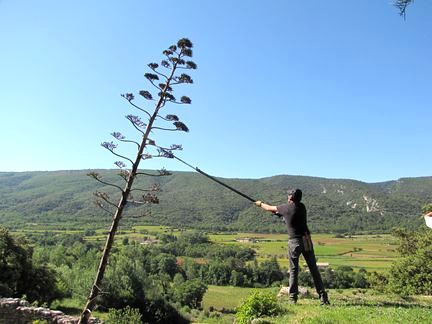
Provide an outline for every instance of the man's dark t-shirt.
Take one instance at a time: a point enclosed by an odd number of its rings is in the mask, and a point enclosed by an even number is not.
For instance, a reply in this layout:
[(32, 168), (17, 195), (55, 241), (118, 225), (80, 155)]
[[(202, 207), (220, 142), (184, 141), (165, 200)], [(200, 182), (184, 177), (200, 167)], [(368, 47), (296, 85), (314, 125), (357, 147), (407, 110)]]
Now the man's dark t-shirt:
[(281, 215), (284, 219), (288, 229), (288, 234), (289, 238), (299, 238), (305, 235), (305, 233), (310, 234), (309, 230), (307, 226), (307, 214), (306, 209), (304, 204), (300, 202), (299, 203), (295, 202), (289, 202), (289, 203), (277, 206), (277, 213)]

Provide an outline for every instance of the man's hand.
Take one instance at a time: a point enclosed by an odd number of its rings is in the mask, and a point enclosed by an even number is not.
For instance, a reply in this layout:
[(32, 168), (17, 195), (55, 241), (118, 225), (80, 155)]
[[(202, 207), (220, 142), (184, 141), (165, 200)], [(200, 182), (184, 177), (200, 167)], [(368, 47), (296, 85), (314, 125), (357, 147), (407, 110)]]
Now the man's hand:
[(267, 211), (275, 213), (277, 212), (277, 206), (269, 205), (259, 200), (257, 201), (255, 201), (256, 206), (257, 206)]

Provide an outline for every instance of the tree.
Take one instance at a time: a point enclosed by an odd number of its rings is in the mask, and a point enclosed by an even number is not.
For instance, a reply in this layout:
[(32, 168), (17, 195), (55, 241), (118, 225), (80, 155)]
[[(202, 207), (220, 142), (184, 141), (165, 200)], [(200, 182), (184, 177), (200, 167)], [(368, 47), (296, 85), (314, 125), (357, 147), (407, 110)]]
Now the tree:
[[(143, 322), (154, 323), (179, 323), (184, 322), (181, 318), (180, 313), (170, 304), (175, 288), (169, 275), (158, 268), (159, 260), (154, 261), (159, 254), (157, 249), (150, 247), (144, 247), (138, 244), (132, 244), (128, 246), (122, 246), (111, 253), (110, 260), (110, 265), (105, 274), (105, 279), (101, 288), (105, 292), (98, 297), (100, 305), (108, 308), (122, 309), (128, 306), (139, 310), (143, 318)], [(176, 281), (180, 280), (178, 275)]]
[(208, 237), (205, 233), (193, 231), (194, 232), (188, 232), (182, 233), (182, 234), (179, 239), (182, 241), (186, 242), (188, 244), (193, 245), (198, 244), (209, 243), (210, 242)]
[(36, 301), (44, 303), (45, 302), (49, 303), (58, 298), (62, 298), (63, 294), (57, 286), (57, 277), (55, 272), (51, 269), (45, 266), (38, 266), (34, 264), (32, 258), (33, 250), (24, 239), (12, 237), (7, 229), (0, 227), (0, 296), (7, 297), (20, 297), (25, 294), (31, 302)]
[(201, 306), (201, 302), (206, 291), (208, 287), (199, 279), (192, 279), (179, 284), (174, 287), (174, 297), (175, 301), (179, 302), (183, 306), (188, 306), (192, 308), (198, 308)]
[[(127, 138), (118, 131), (111, 134), (117, 142), (104, 142), (100, 145), (122, 160), (114, 162), (116, 166), (120, 168), (120, 176), (123, 182), (123, 186), (105, 181), (98, 173), (92, 172), (88, 174), (99, 182), (116, 190), (119, 195), (117, 203), (111, 198), (109, 193), (97, 191), (95, 195), (97, 205), (112, 216), (112, 222), (101, 258), (95, 280), (80, 318), (80, 323), (87, 323), (91, 312), (95, 305), (96, 299), (99, 294), (109, 256), (120, 221), (124, 214), (126, 205), (131, 203), (136, 205), (154, 203), (159, 203), (158, 198), (155, 193), (160, 190), (159, 185), (154, 185), (147, 189), (137, 188), (133, 186), (137, 177), (144, 176), (165, 176), (170, 174), (165, 169), (159, 170), (156, 174), (139, 171), (140, 161), (156, 157), (173, 158), (173, 150), (182, 150), (181, 145), (174, 144), (169, 147), (161, 147), (149, 136), (158, 130), (173, 131), (189, 131), (188, 127), (180, 121), (178, 115), (168, 114), (162, 117), (161, 112), (168, 103), (181, 104), (191, 104), (191, 99), (184, 95), (178, 101), (173, 94), (173, 86), (193, 83), (192, 77), (185, 73), (178, 74), (178, 70), (187, 70), (196, 69), (196, 64), (186, 59), (192, 56), (192, 42), (184, 37), (163, 52), (165, 58), (159, 64), (155, 63), (147, 64), (153, 73), (145, 73), (145, 77), (156, 90), (157, 94), (155, 97), (149, 90), (139, 90), (139, 95), (149, 102), (153, 103), (154, 107), (152, 112), (134, 103), (135, 97), (131, 92), (121, 96), (147, 120), (145, 121), (139, 116), (130, 114), (125, 116), (141, 137), (140, 141)], [(136, 156), (134, 160), (116, 151), (119, 142), (136, 146)], [(174, 128), (158, 125), (167, 122), (174, 124)], [(142, 195), (137, 200), (136, 195)]]
[(21, 280), (24, 273), (31, 265), (30, 260), (31, 256), (31, 252), (28, 246), (22, 241), (20, 241), (11, 236), (6, 228), (0, 227), (0, 294), (3, 296), (13, 296), (18, 293), (22, 293), (19, 286)]
[(212, 284), (217, 285), (225, 285), (229, 284), (231, 272), (231, 269), (226, 265), (219, 260), (215, 260), (210, 263), (207, 275), (207, 281)]
[(273, 256), (270, 260), (266, 260), (259, 264), (257, 271), (258, 279), (257, 281), (262, 284), (266, 286), (270, 286), (273, 282), (282, 281), (284, 277), (283, 272), (282, 272), (275, 256)]
[(358, 272), (354, 275), (354, 287), (359, 288), (368, 288), (370, 285), (367, 279), (368, 274), (365, 268), (360, 268)]
[(244, 284), (245, 278), (242, 272), (239, 272), (235, 270), (232, 270), (231, 273), (230, 281), (230, 285), (235, 286), (243, 286)]
[(179, 272), (179, 270), (176, 261), (176, 257), (170, 254), (165, 253), (161, 253), (156, 256), (152, 258), (152, 264), (154, 265), (155, 271), (156, 272), (162, 274), (164, 273), (169, 275), (172, 279), (175, 275), (175, 274)]
[(432, 295), (432, 231), (425, 228), (414, 232), (409, 232), (405, 230), (398, 230), (395, 234), (400, 238), (400, 245), (398, 249), (401, 257), (393, 264), (389, 273), (388, 284), (388, 289), (393, 292), (403, 295), (421, 294), (424, 295)]

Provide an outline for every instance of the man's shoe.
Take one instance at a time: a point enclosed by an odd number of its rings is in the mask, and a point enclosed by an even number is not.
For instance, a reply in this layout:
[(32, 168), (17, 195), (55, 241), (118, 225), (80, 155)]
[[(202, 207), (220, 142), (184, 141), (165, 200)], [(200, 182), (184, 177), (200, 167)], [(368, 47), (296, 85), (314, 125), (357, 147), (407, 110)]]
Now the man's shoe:
[(330, 305), (330, 303), (328, 299), (328, 296), (326, 292), (324, 292), (320, 294), (320, 301), (321, 305)]

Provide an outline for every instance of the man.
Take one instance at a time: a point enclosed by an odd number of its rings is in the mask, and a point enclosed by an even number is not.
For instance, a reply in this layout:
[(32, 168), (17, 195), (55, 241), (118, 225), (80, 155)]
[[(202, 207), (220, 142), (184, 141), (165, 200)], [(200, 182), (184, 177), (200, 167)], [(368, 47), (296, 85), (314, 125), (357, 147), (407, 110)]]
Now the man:
[(329, 305), (328, 297), (323, 285), (322, 279), (318, 269), (309, 230), (307, 224), (307, 214), (305, 205), (301, 201), (303, 192), (299, 189), (288, 190), (288, 203), (277, 206), (267, 205), (261, 201), (256, 201), (255, 204), (265, 210), (283, 217), (287, 226), (289, 238), (288, 245), (288, 253), (290, 265), (289, 290), (290, 299), (292, 303), (296, 303), (298, 296), (298, 286), (299, 258), (302, 254), (309, 268), (311, 274), (322, 305)]

